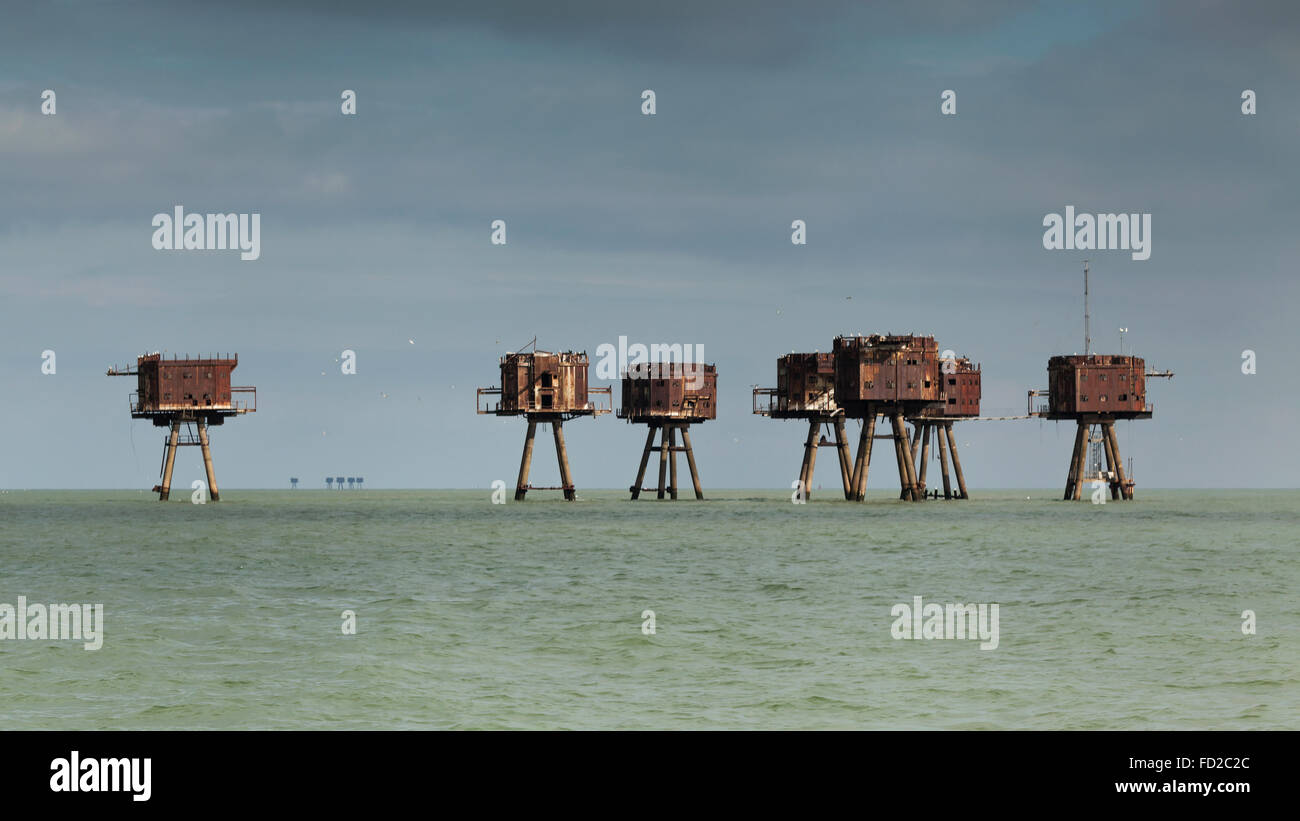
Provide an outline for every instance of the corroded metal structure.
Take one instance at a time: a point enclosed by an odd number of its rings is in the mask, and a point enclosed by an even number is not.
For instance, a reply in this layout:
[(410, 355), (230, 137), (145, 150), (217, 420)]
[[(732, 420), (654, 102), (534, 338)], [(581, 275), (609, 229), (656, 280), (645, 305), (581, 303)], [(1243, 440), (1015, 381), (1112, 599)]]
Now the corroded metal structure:
[[(611, 411), (612, 393), (611, 388), (590, 388), (588, 384), (589, 360), (586, 353), (537, 351), (535, 347), (531, 352), (508, 353), (500, 359), (501, 387), (478, 388), (476, 396), (476, 413), (503, 416), (525, 416), (528, 425), (514, 499), (519, 502), (524, 499), (528, 490), (562, 490), (566, 501), (576, 500), (576, 490), (572, 478), (563, 431), (564, 421), (583, 416), (597, 416)], [(533, 487), (528, 482), (536, 431), (538, 423), (551, 423), (561, 478), (561, 487)]]
[[(753, 413), (775, 419), (803, 419), (808, 421), (808, 430), (798, 482), (798, 487), (804, 499), (810, 498), (818, 448), (834, 446), (837, 451), (845, 499), (851, 498), (850, 450), (845, 431), (845, 413), (835, 401), (836, 378), (833, 353), (793, 353), (777, 358), (777, 388), (753, 388)], [(830, 428), (836, 441), (830, 442), (822, 431), (823, 426)]]
[(174, 356), (167, 358), (158, 353), (140, 355), (134, 366), (108, 368), (108, 376), (137, 376), (137, 389), (129, 398), (132, 419), (149, 419), (155, 427), (169, 427), (169, 436), (164, 447), (160, 484), (153, 488), (161, 501), (168, 501), (172, 480), (177, 447), (198, 445), (202, 450), (210, 501), (220, 500), (211, 454), (209, 427), (222, 425), (227, 418), (256, 411), (256, 387), (232, 386), (232, 372), (238, 364), (238, 356), (204, 357)]
[[(893, 440), (902, 498), (919, 501), (924, 498), (923, 489), (918, 485), (913, 442), (908, 435), (904, 419), (917, 416), (941, 401), (940, 362), (937, 344), (932, 336), (874, 334), (869, 336), (839, 336), (834, 339), (832, 348), (836, 381), (836, 401), (848, 417), (863, 420), (858, 449), (850, 479), (850, 498), (859, 502), (864, 499), (873, 442), (877, 439)], [(875, 435), (876, 419), (882, 415), (890, 421), (892, 433), (879, 437)]]
[[(1087, 451), (1090, 443), (1099, 438), (1105, 455), (1107, 469), (1094, 478), (1108, 482), (1111, 497), (1115, 500), (1133, 500), (1135, 483), (1126, 474), (1115, 429), (1116, 420), (1152, 418), (1154, 407), (1147, 401), (1146, 380), (1151, 377), (1170, 378), (1174, 373), (1147, 371), (1143, 358), (1127, 355), (1085, 354), (1050, 357), (1048, 365), (1049, 389), (1028, 391), (1029, 415), (1047, 419), (1076, 421), (1076, 431), (1063, 499), (1079, 500), (1089, 472), (1086, 467)], [(1049, 399), (1046, 404), (1035, 407), (1034, 398), (1045, 396)], [(1099, 436), (1094, 436), (1093, 427), (1098, 427)]]
[[(642, 485), (652, 450), (658, 450), (660, 458), (657, 498), (664, 499), (666, 490), (671, 499), (677, 499), (677, 453), (685, 452), (697, 499), (704, 499), (689, 434), (689, 425), (715, 419), (717, 408), (716, 367), (712, 364), (671, 362), (667, 363), (642, 363), (629, 367), (622, 379), (622, 403), (617, 415), (631, 423), (647, 424), (648, 431), (635, 482), (629, 489), (634, 501), (644, 489)], [(657, 432), (660, 439), (658, 447), (653, 444)], [(676, 442), (679, 432), (683, 441), (680, 447)]]
[[(937, 444), (937, 453), (942, 475), (944, 499), (968, 499), (969, 497), (952, 428), (954, 420), (979, 417), (982, 394), (982, 373), (979, 365), (973, 365), (967, 357), (941, 359), (940, 375), (940, 396), (938, 402), (924, 408), (910, 420), (914, 425), (913, 451), (920, 450), (916, 471), (916, 480), (922, 497), (927, 494), (926, 482), (932, 435)], [(957, 492), (953, 493), (948, 464), (950, 459), (957, 484)]]

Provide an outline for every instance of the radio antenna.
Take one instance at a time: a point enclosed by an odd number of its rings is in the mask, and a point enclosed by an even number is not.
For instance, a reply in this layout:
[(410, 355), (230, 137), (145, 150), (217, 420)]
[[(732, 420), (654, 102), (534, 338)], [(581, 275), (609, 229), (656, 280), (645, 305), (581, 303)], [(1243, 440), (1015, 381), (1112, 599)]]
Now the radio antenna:
[(1085, 356), (1090, 355), (1090, 326), (1089, 303), (1089, 260), (1084, 259), (1084, 320), (1085, 342)]

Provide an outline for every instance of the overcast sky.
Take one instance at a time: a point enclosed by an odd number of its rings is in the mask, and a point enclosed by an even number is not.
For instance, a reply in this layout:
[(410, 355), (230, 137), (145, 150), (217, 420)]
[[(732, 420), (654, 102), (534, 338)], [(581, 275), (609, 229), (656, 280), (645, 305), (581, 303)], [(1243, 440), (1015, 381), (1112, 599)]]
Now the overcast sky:
[[(498, 356), (537, 337), (540, 348), (595, 351), (602, 342), (699, 343), (719, 371), (719, 417), (692, 434), (705, 487), (790, 487), (801, 459), (802, 426), (751, 415), (751, 386), (774, 385), (777, 355), (829, 347), (836, 333), (921, 332), (983, 365), (986, 414), (1023, 414), (1027, 389), (1045, 387), (1048, 357), (1082, 351), (1082, 259), (1092, 258), (1094, 350), (1134, 352), (1178, 376), (1151, 384), (1154, 420), (1120, 424), (1121, 443), (1140, 487), (1297, 487), (1297, 256), (1300, 8), (1293, 3), (1231, 3), (839, 2), (536, 2), (489, 3), (11, 3), (0, 26), (0, 487), (150, 487), (156, 480), (164, 434), (127, 414), (133, 381), (103, 375), (143, 352), (239, 352), (235, 383), (258, 386), (259, 411), (212, 432), (221, 487), (322, 486), (324, 475), (364, 475), (368, 487), (482, 487), (515, 477), (525, 424), (473, 414), (475, 387), (498, 384)], [(1053, 422), (959, 423), (962, 462), (971, 487), (1063, 487), (1073, 429)], [(178, 205), (190, 211), (261, 213), (261, 259), (241, 262), (238, 252), (155, 251), (151, 218)], [(1071, 205), (1080, 211), (1152, 214), (1152, 256), (1043, 249), (1043, 217)], [(607, 416), (565, 427), (578, 487), (626, 487), (634, 476), (645, 431)], [(534, 456), (533, 483), (559, 484), (549, 440)], [(176, 485), (203, 476), (196, 449), (178, 457)], [(357, 115), (340, 114), (341, 90), (357, 91)], [(506, 220), (508, 245), (490, 244), (492, 220)], [(807, 221), (807, 245), (790, 244), (793, 219)], [(817, 484), (836, 484), (834, 461), (822, 459)], [(1258, 114), (1241, 114), (1242, 89), (1256, 91)], [(357, 352), (357, 375), (340, 373), (342, 350)], [(940, 114), (943, 90), (957, 92), (957, 115)], [(871, 472), (874, 488), (897, 482), (890, 466)], [(57, 114), (41, 115), (42, 90), (57, 92)], [(641, 114), (642, 90), (656, 91), (657, 113)], [(56, 351), (57, 374), (41, 374), (43, 350)], [(1256, 351), (1258, 373), (1242, 374), (1243, 350)]]

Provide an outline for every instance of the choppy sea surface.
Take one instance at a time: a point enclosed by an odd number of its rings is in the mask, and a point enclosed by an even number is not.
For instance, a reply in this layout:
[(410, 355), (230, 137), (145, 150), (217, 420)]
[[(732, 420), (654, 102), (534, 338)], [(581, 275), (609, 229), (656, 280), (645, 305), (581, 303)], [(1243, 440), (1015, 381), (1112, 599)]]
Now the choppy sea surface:
[[(624, 491), (582, 490), (575, 504), (543, 492), (522, 503), (491, 504), (489, 491), (225, 491), (219, 504), (193, 505), (187, 490), (165, 505), (137, 491), (0, 491), (0, 603), (103, 603), (103, 648), (87, 652), (78, 641), (0, 639), (0, 729), (514, 728), (1227, 729), (1300, 728), (1300, 491), (1139, 490), (1133, 503), (1065, 503), (1049, 490), (976, 491), (972, 501), (905, 503), (884, 489), (853, 505), (824, 490), (805, 505), (791, 505), (789, 491), (711, 491), (706, 502), (627, 501)], [(999, 647), (981, 651), (978, 640), (895, 640), (891, 608), (916, 596), (927, 602), (999, 604)], [(355, 612), (356, 634), (343, 634), (345, 609)], [(1255, 613), (1255, 634), (1242, 633), (1246, 610)], [(646, 610), (654, 611), (654, 634), (645, 634)]]

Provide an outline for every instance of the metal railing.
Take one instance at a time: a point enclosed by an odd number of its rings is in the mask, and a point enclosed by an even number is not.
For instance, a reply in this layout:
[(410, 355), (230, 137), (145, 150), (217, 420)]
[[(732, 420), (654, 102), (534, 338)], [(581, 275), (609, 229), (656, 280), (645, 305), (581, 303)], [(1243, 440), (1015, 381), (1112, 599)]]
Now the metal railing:
[[(196, 404), (192, 399), (190, 403), (178, 402), (156, 403), (153, 407), (145, 408), (139, 397), (139, 391), (132, 391), (128, 399), (130, 412), (137, 415), (152, 414), (162, 414), (189, 411), (197, 411), (240, 414), (257, 411), (256, 387), (250, 386), (231, 387), (232, 398), (230, 403), (213, 405), (206, 404)], [(251, 398), (237, 398), (236, 394), (251, 394)]]
[(777, 388), (753, 388), (753, 414), (769, 416), (772, 412), (781, 410)]
[[(612, 387), (604, 387), (602, 388), (589, 388), (588, 393), (588, 407), (591, 408), (594, 415), (600, 415), (612, 412)], [(605, 398), (606, 402), (602, 405), (601, 397)], [(596, 399), (593, 403), (592, 399), (593, 395)]]
[[(561, 410), (555, 412), (567, 414), (600, 415), (612, 412), (612, 386), (601, 388), (589, 388), (587, 405), (579, 411)], [(502, 387), (476, 388), (476, 414), (498, 414), (503, 410), (501, 401)], [(551, 409), (533, 406), (535, 407), (521, 407), (508, 412), (512, 413), (546, 413)], [(498, 397), (496, 401), (491, 401), (493, 396)]]
[(1034, 405), (1034, 398), (1049, 396), (1049, 391), (1044, 388), (1039, 390), (1029, 390), (1027, 393), (1027, 414), (1031, 416), (1038, 416), (1045, 415), (1049, 410), (1049, 404), (1040, 404), (1036, 411)]
[(675, 409), (658, 406), (654, 408), (636, 405), (623, 405), (617, 411), (617, 418), (628, 420), (715, 418), (714, 416), (703, 417), (693, 412), (703, 403), (707, 404), (714, 401), (714, 394), (698, 393), (683, 398), (682, 404)]
[(497, 413), (501, 408), (501, 404), (499, 400), (494, 403), (489, 402), (488, 406), (484, 407), (482, 398), (494, 396), (500, 397), (502, 393), (502, 389), (497, 387), (491, 387), (485, 388), (479, 387), (476, 392), (476, 414), (488, 414)]
[(836, 403), (830, 391), (819, 392), (816, 397), (802, 403), (791, 403), (788, 396), (782, 394), (779, 388), (753, 388), (752, 413), (759, 415), (770, 415), (774, 413), (787, 413), (791, 412), (808, 413), (838, 414), (842, 412)]
[[(231, 388), (232, 398), (232, 403), (239, 413), (254, 412), (257, 410), (257, 398), (256, 387), (252, 386), (235, 386)], [(251, 407), (248, 403), (248, 400), (240, 400), (235, 398), (234, 394), (251, 394)]]

